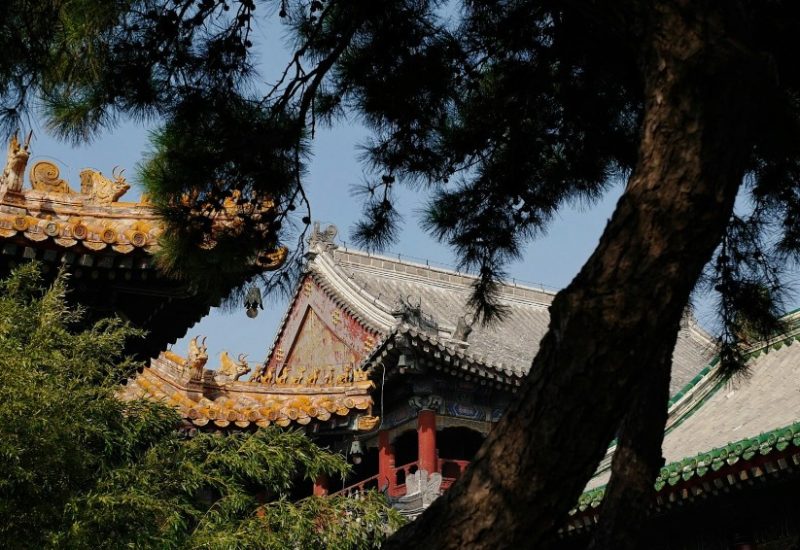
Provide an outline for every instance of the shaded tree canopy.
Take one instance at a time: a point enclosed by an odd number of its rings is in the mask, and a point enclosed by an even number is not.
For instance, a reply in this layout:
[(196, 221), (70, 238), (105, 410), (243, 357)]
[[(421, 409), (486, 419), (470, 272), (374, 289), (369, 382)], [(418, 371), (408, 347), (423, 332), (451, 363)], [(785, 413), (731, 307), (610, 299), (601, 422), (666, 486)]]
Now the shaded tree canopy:
[[(353, 116), (365, 122), (374, 134), (363, 150), (370, 183), (362, 188), (366, 214), (353, 230), (356, 241), (370, 248), (391, 244), (401, 217), (392, 204), (392, 187), (398, 183), (425, 185), (432, 193), (425, 220), (430, 233), (454, 246), (463, 267), (481, 274), (473, 303), (488, 320), (502, 313), (491, 294), (506, 262), (518, 258), (525, 242), (541, 234), (558, 208), (577, 201), (591, 204), (616, 178), (629, 176), (637, 158), (644, 103), (642, 53), (652, 5), (633, 1), (630, 10), (604, 10), (593, 3), (525, 2), (288, 2), (157, 0), (108, 3), (91, 0), (59, 0), (45, 2), (14, 1), (3, 15), (0, 121), (7, 132), (18, 126), (33, 103), (41, 100), (50, 129), (65, 138), (82, 142), (125, 117), (163, 121), (162, 129), (153, 137), (153, 153), (140, 175), (174, 228), (162, 261), (166, 267), (210, 286), (218, 282), (205, 266), (237, 266), (290, 237), (298, 225), (308, 225), (302, 185), (314, 125)], [(710, 272), (718, 290), (725, 290), (725, 320), (738, 317), (727, 310), (751, 308), (754, 285), (768, 286), (777, 298), (780, 288), (774, 270), (783, 264), (768, 257), (762, 236), (778, 229), (780, 252), (793, 254), (797, 248), (793, 178), (797, 104), (791, 91), (796, 79), (785, 56), (794, 32), (794, 7), (784, 2), (742, 3), (739, 10), (751, 25), (750, 36), (765, 59), (759, 78), (767, 101), (759, 105), (746, 170), (752, 210), (732, 220), (728, 246)], [(282, 75), (259, 75), (254, 64), (252, 29), (264, 18), (279, 18), (297, 41), (295, 53)], [(190, 246), (207, 240), (213, 218), (226, 198), (237, 199), (243, 223), (211, 252)], [(253, 213), (266, 198), (278, 202), (278, 213), (265, 219)], [(261, 77), (275, 86), (259, 90)]]
[[(2, 118), (9, 128), (27, 101), (42, 98), (51, 128), (64, 137), (81, 140), (123, 116), (157, 117), (163, 124), (141, 177), (172, 227), (161, 260), (166, 269), (211, 285), (205, 265), (234, 265), (290, 238), (292, 225), (310, 223), (302, 185), (315, 125), (358, 116), (373, 132), (364, 150), (369, 183), (364, 187), (365, 215), (353, 235), (362, 245), (379, 246), (392, 242), (400, 216), (393, 206), (392, 191), (397, 184), (423, 185), (431, 194), (425, 222), (434, 235), (455, 247), (464, 267), (478, 271), (473, 304), (489, 322), (504, 311), (493, 291), (507, 261), (519, 257), (524, 242), (540, 234), (558, 209), (577, 200), (590, 203), (606, 190), (613, 175), (627, 178), (627, 187), (594, 255), (551, 307), (552, 322), (525, 389), (466, 477), (421, 520), (398, 534), (439, 547), (497, 543), (480, 527), (458, 530), (459, 523), (483, 514), (514, 542), (551, 536), (618, 428), (638, 430), (622, 420), (634, 411), (626, 396), (665, 383), (671, 346), (690, 293), (703, 279), (720, 294), (723, 371), (729, 374), (740, 368), (739, 334), (775, 330), (782, 288), (781, 272), (800, 250), (798, 219), (798, 99), (800, 73), (793, 59), (800, 9), (792, 1), (632, 0), (610, 4), (593, 1), (373, 1), (134, 0), (106, 4), (91, 0), (33, 3), (17, 0), (2, 15), (0, 39), (10, 53), (0, 63)], [(282, 75), (264, 75), (275, 87), (258, 90), (251, 32), (261, 16), (281, 18), (295, 39), (295, 53)], [(212, 250), (198, 250), (225, 198), (240, 201), (242, 224)], [(52, 25), (42, 45), (21, 39), (48, 18)], [(252, 215), (252, 207), (270, 198), (278, 211), (267, 219)], [(495, 492), (476, 505), (468, 495), (484, 482)], [(561, 445), (561, 431), (585, 435), (575, 449)], [(525, 447), (533, 439), (546, 442), (552, 450), (538, 457)], [(509, 471), (491, 470), (504, 455), (517, 458)], [(497, 476), (530, 480), (512, 499), (513, 483)], [(666, 407), (661, 396), (641, 405), (650, 412)], [(660, 456), (654, 442), (645, 461), (652, 470)], [(571, 453), (572, 465), (558, 463), (557, 453)], [(424, 534), (433, 520), (443, 528)], [(532, 502), (551, 502), (531, 512)], [(737, 195), (744, 206), (733, 212)], [(659, 432), (658, 422), (643, 430)]]
[(0, 285), (0, 505), (4, 520), (0, 530), (6, 548), (90, 547), (94, 548), (145, 547), (270, 548), (274, 549), (324, 547), (350, 549), (375, 547), (401, 520), (380, 495), (369, 493), (364, 500), (310, 497), (296, 502), (289, 499), (295, 483), (309, 483), (321, 474), (342, 476), (349, 470), (344, 458), (317, 447), (301, 432), (268, 429), (219, 437), (205, 432), (189, 438), (179, 432), (180, 419), (172, 408), (148, 401), (123, 403), (115, 397), (120, 381), (138, 367), (120, 356), (125, 339), (137, 334), (117, 320), (104, 321), (85, 331), (72, 330), (82, 314), (65, 303), (66, 282), (63, 275), (47, 290), (34, 264), (20, 268)]

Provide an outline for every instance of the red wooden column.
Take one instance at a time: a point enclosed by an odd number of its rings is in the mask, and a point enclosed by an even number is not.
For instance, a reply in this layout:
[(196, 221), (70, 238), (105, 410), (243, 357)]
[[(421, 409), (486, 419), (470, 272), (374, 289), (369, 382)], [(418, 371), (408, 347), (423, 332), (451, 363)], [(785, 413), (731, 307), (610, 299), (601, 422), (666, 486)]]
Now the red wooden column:
[(329, 480), (328, 476), (322, 474), (314, 481), (313, 490), (313, 496), (325, 496), (329, 494)]
[(381, 490), (388, 485), (388, 494), (394, 496), (396, 484), (395, 462), (394, 449), (390, 443), (389, 434), (388, 430), (381, 430), (378, 435), (378, 439), (379, 453), (378, 458), (379, 462), (378, 473), (378, 488)]
[(435, 411), (428, 409), (421, 409), (418, 414), (418, 460), (419, 468), (426, 471), (430, 474), (438, 471), (438, 461), (436, 443), (436, 415)]

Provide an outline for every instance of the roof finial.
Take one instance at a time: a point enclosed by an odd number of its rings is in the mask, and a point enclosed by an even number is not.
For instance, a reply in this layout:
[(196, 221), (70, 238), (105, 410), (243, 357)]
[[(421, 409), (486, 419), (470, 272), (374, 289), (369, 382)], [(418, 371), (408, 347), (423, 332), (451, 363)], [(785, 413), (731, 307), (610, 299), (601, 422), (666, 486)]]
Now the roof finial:
[(9, 143), (6, 165), (0, 177), (0, 189), (21, 192), (24, 179), (24, 172), (30, 156), (30, 151), (29, 147), (33, 132), (31, 131), (27, 136), (23, 144), (18, 142), (17, 131), (13, 134)]
[(329, 224), (324, 231), (321, 231), (319, 222), (314, 222), (312, 232), (309, 241), (309, 249), (314, 252), (323, 252), (337, 248), (337, 245), (333, 242), (338, 232), (337, 226)]

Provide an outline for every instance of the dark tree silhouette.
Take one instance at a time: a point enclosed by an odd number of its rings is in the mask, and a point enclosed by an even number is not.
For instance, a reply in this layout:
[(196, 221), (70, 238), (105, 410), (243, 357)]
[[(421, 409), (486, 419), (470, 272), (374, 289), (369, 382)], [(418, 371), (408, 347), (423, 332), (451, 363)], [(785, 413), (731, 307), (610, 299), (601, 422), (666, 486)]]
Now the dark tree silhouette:
[[(59, 30), (47, 36), (51, 46), (2, 61), (0, 76), (23, 75), (16, 85), (0, 89), (0, 99), (21, 104), (29, 91), (45, 100), (53, 129), (65, 136), (81, 140), (123, 115), (162, 117), (164, 123), (143, 178), (173, 228), (162, 259), (165, 266), (209, 285), (207, 265), (226, 257), (243, 261), (288, 236), (292, 220), (306, 226), (310, 222), (303, 191), (304, 161), (317, 124), (357, 115), (374, 131), (366, 149), (365, 217), (353, 233), (360, 243), (376, 247), (392, 241), (399, 218), (391, 194), (398, 184), (425, 185), (431, 194), (426, 224), (435, 236), (453, 245), (465, 267), (479, 272), (472, 303), (487, 323), (504, 313), (494, 294), (506, 261), (519, 257), (524, 243), (539, 234), (562, 205), (599, 198), (615, 174), (628, 178), (626, 187), (592, 257), (552, 304), (550, 327), (517, 402), (487, 440), (467, 474), (420, 518), (397, 533), (386, 547), (485, 548), (542, 545), (555, 533), (616, 433), (620, 442), (595, 546), (632, 548), (660, 457), (671, 349), (691, 291), (703, 280), (721, 294), (721, 354), (727, 375), (741, 367), (736, 338), (773, 331), (782, 287), (780, 272), (800, 249), (800, 129), (797, 124), (800, 77), (792, 46), (800, 28), (800, 7), (787, 0), (472, 1), (452, 4), (421, 0), (340, 0), (262, 3), (251, 0), (141, 0), (96, 10), (99, 0), (84, 0), (82, 13), (56, 1)], [(272, 89), (260, 90), (254, 85), (250, 33), (257, 9), (286, 22), (296, 40), (296, 53)], [(241, 201), (242, 226), (210, 251), (187, 245), (204, 240), (212, 217), (227, 197)], [(276, 218), (255, 218), (249, 206), (269, 198), (279, 205)], [(1, 24), (24, 24), (24, 2), (12, 1)], [(739, 195), (745, 212), (733, 213)]]

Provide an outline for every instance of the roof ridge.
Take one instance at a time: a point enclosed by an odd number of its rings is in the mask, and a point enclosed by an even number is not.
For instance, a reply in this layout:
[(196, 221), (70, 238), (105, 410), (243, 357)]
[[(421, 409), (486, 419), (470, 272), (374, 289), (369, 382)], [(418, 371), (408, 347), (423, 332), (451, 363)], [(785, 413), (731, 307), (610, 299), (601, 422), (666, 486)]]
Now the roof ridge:
[[(336, 264), (345, 269), (348, 265), (357, 265), (366, 271), (387, 272), (386, 267), (355, 261), (348, 261), (349, 257), (355, 257), (389, 263), (393, 266), (400, 266), (407, 268), (400, 271), (392, 270), (397, 275), (404, 275), (410, 278), (420, 279), (450, 286), (468, 288), (471, 281), (477, 280), (478, 276), (474, 274), (418, 262), (408, 261), (393, 257), (340, 246), (333, 250), (332, 256), (336, 256)], [(556, 294), (557, 290), (546, 288), (544, 284), (537, 287), (530, 284), (523, 284), (512, 277), (511, 281), (505, 280), (500, 281), (500, 294), (505, 298), (523, 301), (545, 302), (549, 303)], [(524, 296), (529, 293), (540, 296), (539, 301), (530, 296)], [(464, 279), (464, 283), (448, 278), (452, 278)]]
[[(386, 303), (381, 295), (376, 295), (372, 292), (360, 281), (356, 280), (353, 274), (346, 272), (346, 268), (333, 255), (325, 254), (318, 254), (309, 264), (311, 271), (321, 275), (328, 283), (336, 288), (336, 293), (352, 306), (360, 310), (361, 314), (369, 317), (377, 330), (385, 332), (391, 330), (396, 324), (393, 304)], [(332, 277), (338, 277), (344, 285), (337, 287)]]

